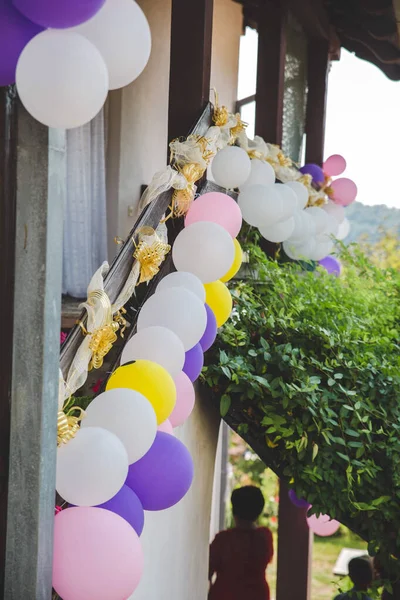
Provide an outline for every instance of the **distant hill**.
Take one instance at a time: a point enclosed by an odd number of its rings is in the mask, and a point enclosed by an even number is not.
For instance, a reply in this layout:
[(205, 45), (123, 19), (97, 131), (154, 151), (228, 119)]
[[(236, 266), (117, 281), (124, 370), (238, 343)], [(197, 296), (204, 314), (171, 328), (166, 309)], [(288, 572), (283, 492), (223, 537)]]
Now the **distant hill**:
[(359, 241), (361, 237), (364, 237), (368, 243), (375, 243), (381, 236), (380, 229), (391, 230), (397, 232), (400, 238), (400, 210), (395, 208), (390, 208), (384, 205), (380, 205), (372, 206), (364, 205), (358, 202), (355, 202), (345, 209), (346, 215), (351, 224), (351, 232), (344, 242), (349, 243)]

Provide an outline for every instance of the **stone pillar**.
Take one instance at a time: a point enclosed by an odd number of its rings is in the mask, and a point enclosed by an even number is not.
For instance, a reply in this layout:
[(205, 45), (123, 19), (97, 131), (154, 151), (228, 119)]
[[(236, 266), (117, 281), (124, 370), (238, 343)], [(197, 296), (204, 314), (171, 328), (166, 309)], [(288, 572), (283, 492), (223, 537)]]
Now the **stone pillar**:
[(56, 433), (58, 394), (58, 375), (60, 332), (62, 253), (63, 207), (65, 188), (65, 132), (48, 129), (31, 118), (20, 104), (18, 114), (17, 166), (16, 173), (16, 225), (14, 331), (12, 370), (10, 450), (6, 552), (5, 590), (4, 597), (8, 600), (48, 600), (51, 595), (52, 555), (55, 494)]

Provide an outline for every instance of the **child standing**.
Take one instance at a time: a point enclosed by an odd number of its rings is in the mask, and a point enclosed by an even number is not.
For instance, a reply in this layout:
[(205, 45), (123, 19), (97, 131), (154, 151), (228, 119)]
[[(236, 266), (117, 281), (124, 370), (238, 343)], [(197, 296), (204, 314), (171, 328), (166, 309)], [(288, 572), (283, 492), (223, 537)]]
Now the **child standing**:
[[(209, 576), (211, 584), (209, 595), (209, 600), (269, 600), (270, 596), (265, 574), (267, 566), (271, 562), (273, 555), (273, 538), (269, 529), (257, 527), (256, 522), (263, 510), (265, 502), (261, 492), (257, 487), (247, 486), (235, 490), (232, 495), (232, 507), (235, 524), (233, 529), (221, 532), (217, 535), (210, 548), (210, 557)], [(212, 584), (212, 578), (216, 574), (216, 581)]]

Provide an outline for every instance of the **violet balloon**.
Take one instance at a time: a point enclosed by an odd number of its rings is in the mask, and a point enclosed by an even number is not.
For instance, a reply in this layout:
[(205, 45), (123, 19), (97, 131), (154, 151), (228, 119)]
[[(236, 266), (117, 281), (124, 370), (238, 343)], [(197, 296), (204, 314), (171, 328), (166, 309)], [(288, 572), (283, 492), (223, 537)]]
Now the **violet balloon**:
[(144, 526), (144, 511), (139, 499), (132, 489), (125, 484), (116, 495), (107, 502), (96, 507), (101, 508), (111, 511), (125, 519), (133, 528), (140, 537)]
[(291, 501), (296, 507), (301, 508), (309, 508), (310, 504), (305, 500), (301, 498), (298, 498), (294, 490), (290, 489), (288, 494)]
[(319, 265), (323, 267), (328, 273), (336, 276), (336, 277), (340, 276), (341, 272), (341, 264), (338, 259), (332, 256), (328, 256), (323, 259), (319, 261)]
[(331, 187), (333, 192), (331, 196), (335, 203), (342, 206), (347, 206), (353, 202), (356, 198), (358, 190), (356, 185), (351, 179), (345, 178), (338, 178), (332, 182)]
[(206, 329), (202, 337), (199, 342), (202, 348), (203, 352), (205, 352), (210, 349), (214, 342), (216, 338), (217, 334), (217, 323), (216, 318), (214, 313), (206, 303), (205, 305), (207, 316), (207, 322)]
[(183, 371), (189, 378), (192, 382), (196, 381), (200, 374), (204, 365), (204, 356), (202, 347), (199, 342), (191, 349), (185, 353), (185, 362), (183, 367)]
[(145, 510), (152, 511), (164, 510), (176, 504), (185, 496), (191, 485), (194, 473), (193, 461), (187, 448), (176, 438), (166, 433), (158, 432), (154, 444), (144, 457), (130, 466), (126, 483), (138, 496)]
[(13, 7), (9, 1), (5, 0), (0, 0), (0, 87), (10, 85), (15, 83), (16, 75), (16, 67), (20, 54), (29, 41), (35, 36), (43, 30), (43, 28), (33, 23), (27, 19)]
[(307, 164), (300, 168), (300, 172), (304, 174), (308, 174), (312, 176), (313, 181), (316, 183), (323, 183), (325, 178), (324, 173), (321, 167), (315, 164)]
[(14, 6), (29, 20), (45, 28), (50, 28), (63, 29), (76, 26), (89, 20), (98, 12), (106, 0), (13, 0)]
[(341, 175), (345, 171), (346, 167), (346, 160), (340, 155), (332, 155), (324, 162), (323, 167), (324, 172), (330, 177)]

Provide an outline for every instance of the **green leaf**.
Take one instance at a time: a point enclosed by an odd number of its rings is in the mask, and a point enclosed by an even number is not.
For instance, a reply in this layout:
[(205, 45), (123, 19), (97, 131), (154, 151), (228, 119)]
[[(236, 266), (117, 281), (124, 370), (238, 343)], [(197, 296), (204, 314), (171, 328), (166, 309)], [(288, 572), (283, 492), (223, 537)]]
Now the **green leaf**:
[(222, 417), (225, 417), (228, 412), (230, 408), (231, 403), (231, 399), (228, 395), (224, 394), (221, 398), (220, 403), (220, 413)]

